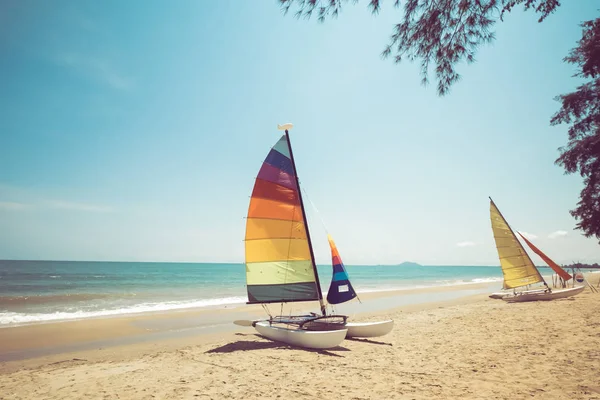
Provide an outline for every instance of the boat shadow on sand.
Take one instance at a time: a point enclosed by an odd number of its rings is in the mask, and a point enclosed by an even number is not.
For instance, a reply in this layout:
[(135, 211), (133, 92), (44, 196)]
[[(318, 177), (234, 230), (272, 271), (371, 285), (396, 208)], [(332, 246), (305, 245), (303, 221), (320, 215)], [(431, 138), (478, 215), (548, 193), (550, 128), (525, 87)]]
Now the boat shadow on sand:
[(238, 336), (251, 336), (268, 340), (266, 341), (262, 341), (240, 340), (206, 351), (207, 354), (218, 353), (230, 353), (238, 351), (247, 351), (272, 349), (289, 350), (298, 350), (330, 356), (337, 357), (343, 357), (345, 356), (332, 352), (345, 351), (351, 351), (343, 346), (337, 346), (333, 348), (326, 350), (311, 349), (294, 346), (280, 342), (274, 342), (263, 336), (258, 334), (247, 334), (237, 333)]
[(352, 338), (348, 338), (344, 339), (347, 340), (357, 342), (361, 342), (370, 344), (385, 345), (390, 346), (394, 346), (392, 345), (394, 344), (385, 342), (377, 341), (373, 340), (364, 338), (360, 338), (350, 337)]

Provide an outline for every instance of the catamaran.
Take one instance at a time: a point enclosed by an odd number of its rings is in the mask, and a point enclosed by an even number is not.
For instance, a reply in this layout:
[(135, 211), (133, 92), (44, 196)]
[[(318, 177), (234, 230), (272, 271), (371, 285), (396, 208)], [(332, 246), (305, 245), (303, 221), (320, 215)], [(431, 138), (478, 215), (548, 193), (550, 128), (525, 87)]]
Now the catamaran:
[[(260, 334), (270, 339), (302, 347), (320, 349), (332, 348), (340, 344), (346, 336), (348, 330), (345, 326), (347, 315), (327, 315), (326, 308), (321, 290), (316, 264), (289, 135), (292, 124), (285, 124), (277, 127), (285, 132), (267, 155), (256, 178), (249, 206), (246, 224), (245, 247), (246, 279), (249, 304), (261, 304), (269, 312), (265, 304), (316, 301), (320, 303), (321, 315), (314, 313), (303, 315), (269, 315), (269, 319), (248, 321)], [(233, 321), (242, 325), (245, 321)]]
[[(552, 290), (547, 284), (537, 268), (517, 238), (515, 234), (491, 198), (490, 199), (490, 215), (492, 229), (503, 274), (503, 290), (513, 289), (513, 292), (505, 292), (493, 293), (490, 297), (512, 302), (518, 302), (542, 300), (550, 300), (569, 297), (582, 292), (585, 287), (581, 286), (560, 290)], [(519, 233), (530, 247), (557, 273), (566, 281), (572, 277)], [(517, 292), (516, 289), (540, 283), (544, 284), (543, 288)]]
[[(320, 301), (321, 315), (314, 313), (303, 315), (281, 315), (252, 321), (238, 320), (233, 323), (244, 326), (252, 326), (261, 334), (270, 339), (302, 347), (323, 349), (337, 346), (346, 337), (378, 337), (389, 333), (393, 327), (393, 320), (349, 324), (347, 315), (328, 314), (321, 290), (311, 239), (289, 136), (293, 124), (277, 125), (286, 132), (271, 149), (263, 163), (255, 182), (247, 217), (245, 245), (246, 255), (246, 276), (249, 304), (261, 304), (266, 308), (266, 304), (311, 301)], [(339, 304), (357, 297), (332, 238), (328, 235), (332, 256), (333, 275), (327, 299), (330, 304)]]

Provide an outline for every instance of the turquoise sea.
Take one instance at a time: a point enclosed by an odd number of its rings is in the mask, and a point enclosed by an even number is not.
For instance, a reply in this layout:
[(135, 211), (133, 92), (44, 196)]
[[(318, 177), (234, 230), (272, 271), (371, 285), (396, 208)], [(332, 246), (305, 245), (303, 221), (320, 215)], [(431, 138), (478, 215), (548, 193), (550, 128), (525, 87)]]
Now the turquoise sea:
[[(222, 307), (226, 305), (241, 305), (247, 301), (245, 283), (245, 264), (191, 263), (108, 262), (42, 261), (18, 261), (0, 260), (0, 327), (56, 320), (63, 320), (203, 307)], [(394, 266), (358, 266), (346, 266), (353, 285), (358, 293), (439, 286), (460, 285), (479, 282), (497, 282), (500, 290), (502, 274), (499, 266), (428, 266), (416, 267)], [(323, 265), (318, 267), (322, 290), (326, 294), (332, 274), (331, 265)]]

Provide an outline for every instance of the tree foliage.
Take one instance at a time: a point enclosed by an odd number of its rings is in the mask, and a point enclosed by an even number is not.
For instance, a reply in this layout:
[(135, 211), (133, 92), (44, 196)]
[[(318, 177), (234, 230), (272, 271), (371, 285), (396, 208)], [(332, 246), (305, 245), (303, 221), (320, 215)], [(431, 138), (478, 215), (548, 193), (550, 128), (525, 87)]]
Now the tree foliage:
[[(470, 63), (474, 61), (476, 52), (480, 45), (494, 41), (494, 34), (491, 30), (496, 22), (518, 5), (523, 5), (525, 10), (531, 9), (540, 14), (540, 23), (561, 4), (558, 0), (394, 0), (394, 6), (399, 9), (403, 6), (403, 15), (400, 22), (395, 25), (388, 44), (380, 54), (385, 58), (393, 58), (394, 62), (399, 63), (405, 60), (420, 62), (422, 83), (426, 85), (429, 81), (430, 70), (434, 71), (439, 95), (445, 95), (451, 86), (461, 78), (455, 68), (457, 64), (464, 61)], [(329, 17), (337, 17), (348, 0), (279, 0), (284, 13), (294, 10), (296, 17), (310, 18), (315, 14), (322, 23)], [(380, 13), (382, 0), (369, 0), (368, 7), (374, 15)], [(351, 0), (355, 5), (359, 0)]]
[(560, 149), (561, 155), (555, 162), (565, 168), (566, 173), (573, 173), (578, 172), (584, 178), (584, 184), (577, 207), (570, 214), (579, 221), (576, 227), (582, 231), (586, 237), (596, 236), (600, 240), (600, 18), (582, 23), (583, 31), (582, 39), (563, 61), (577, 65), (579, 71), (574, 76), (591, 80), (579, 86), (575, 92), (558, 96), (557, 100), (562, 101), (562, 107), (551, 119), (551, 125), (563, 124), (571, 124), (568, 131), (569, 140), (566, 146)]

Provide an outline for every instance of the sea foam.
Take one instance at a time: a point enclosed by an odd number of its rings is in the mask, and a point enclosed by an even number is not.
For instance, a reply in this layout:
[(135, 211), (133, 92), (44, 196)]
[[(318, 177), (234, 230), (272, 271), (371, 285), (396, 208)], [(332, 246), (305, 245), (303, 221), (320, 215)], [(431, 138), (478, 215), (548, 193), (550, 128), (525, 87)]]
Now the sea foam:
[(225, 298), (218, 298), (187, 301), (179, 301), (152, 303), (142, 303), (122, 308), (91, 311), (60, 312), (48, 313), (28, 313), (0, 312), (0, 326), (15, 325), (20, 325), (41, 322), (68, 320), (74, 320), (88, 318), (111, 316), (134, 314), (163, 311), (209, 307), (226, 305), (241, 304), (246, 302), (246, 298), (240, 297), (229, 297)]

